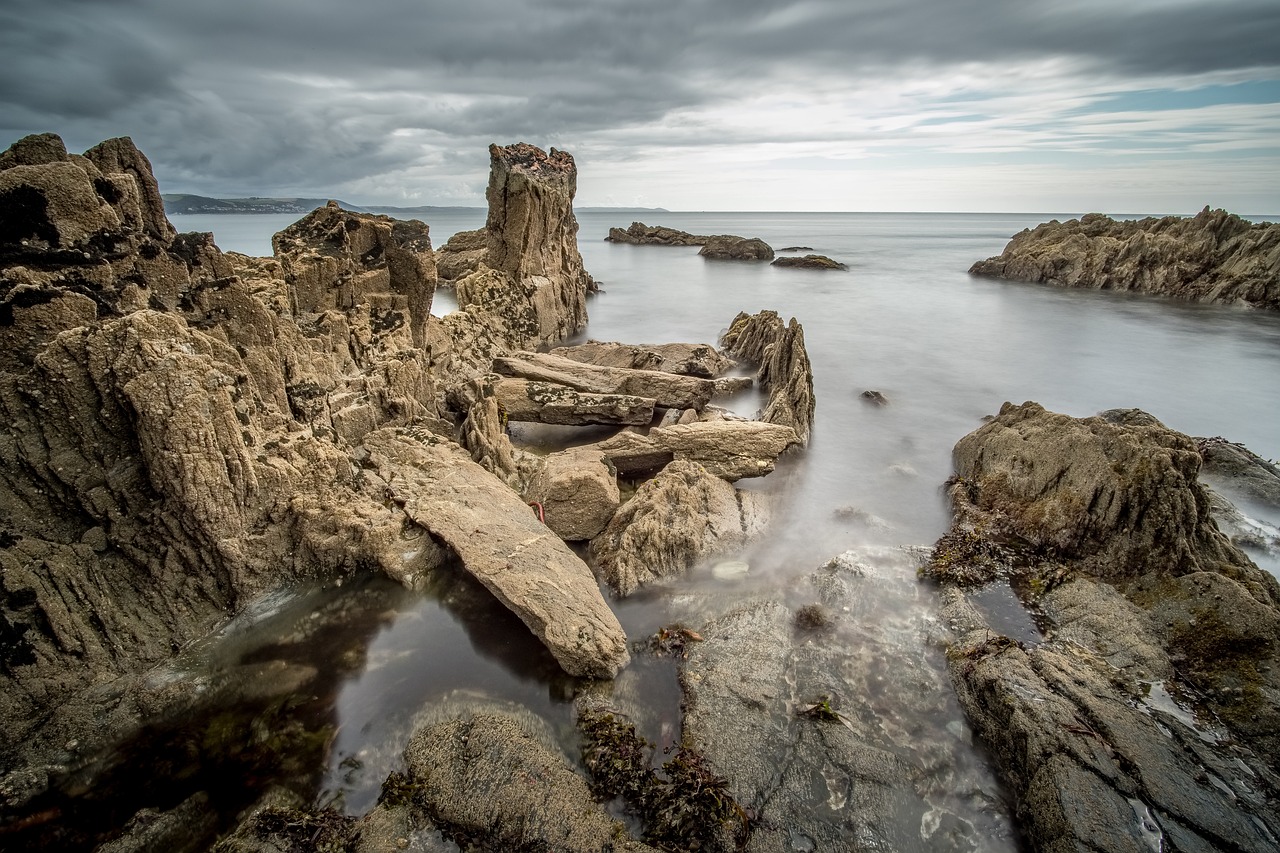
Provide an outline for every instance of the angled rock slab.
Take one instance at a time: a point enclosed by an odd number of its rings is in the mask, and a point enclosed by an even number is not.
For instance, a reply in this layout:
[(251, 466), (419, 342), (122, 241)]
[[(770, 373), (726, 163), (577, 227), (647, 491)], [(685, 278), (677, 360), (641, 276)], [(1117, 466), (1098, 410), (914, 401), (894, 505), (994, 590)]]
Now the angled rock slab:
[(624, 631), (602, 597), (590, 569), (543, 523), (516, 493), (475, 462), (459, 447), (427, 435), (422, 442), (402, 433), (384, 429), (365, 438), (369, 452), (396, 460), (401, 476), (389, 485), (392, 500), (403, 505), (406, 515), (457, 554), (464, 567), (525, 623), (543, 641), (567, 674), (611, 678), (629, 659)]
[(518, 352), (506, 357), (495, 358), (492, 371), (506, 376), (559, 384), (581, 391), (602, 394), (622, 394), (654, 399), (657, 405), (664, 408), (692, 408), (700, 410), (709, 402), (714, 392), (714, 383), (709, 380), (654, 371), (594, 366), (555, 355), (530, 352)]
[(673, 460), (688, 460), (699, 464), (713, 475), (732, 482), (742, 478), (764, 476), (773, 471), (780, 454), (800, 443), (794, 430), (790, 427), (756, 421), (719, 420), (655, 427), (646, 434), (625, 431), (592, 446), (602, 451), (619, 472), (626, 475), (658, 470)]
[(509, 420), (559, 425), (645, 425), (653, 421), (655, 399), (625, 394), (600, 394), (578, 391), (560, 384), (519, 379), (503, 379), (495, 384), (496, 399)]
[(551, 349), (551, 354), (598, 366), (651, 370), (713, 379), (721, 375), (733, 366), (734, 362), (708, 344), (671, 343), (654, 345), (636, 345), (592, 340), (582, 344)]

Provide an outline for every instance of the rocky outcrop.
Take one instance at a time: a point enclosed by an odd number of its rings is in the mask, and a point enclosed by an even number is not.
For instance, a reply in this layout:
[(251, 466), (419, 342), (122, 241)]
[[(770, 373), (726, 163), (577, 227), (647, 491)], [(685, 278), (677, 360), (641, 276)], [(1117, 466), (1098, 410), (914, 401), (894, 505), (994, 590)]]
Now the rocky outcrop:
[(1065, 222), (1052, 221), (1016, 234), (1001, 255), (973, 264), (971, 274), (1084, 288), (1126, 290), (1170, 296), (1195, 301), (1246, 305), (1274, 310), (1280, 309), (1280, 225), (1267, 223), (1253, 224), (1225, 211), (1206, 208), (1194, 217), (1169, 217), (1117, 221), (1096, 213)]
[(775, 253), (769, 245), (759, 238), (747, 238), (731, 235), (715, 235), (706, 238), (698, 255), (708, 259), (718, 260), (768, 261), (774, 259)]
[(836, 261), (824, 255), (807, 254), (802, 256), (789, 256), (779, 257), (772, 261), (772, 266), (791, 268), (823, 270), (847, 270), (847, 265)]
[(1280, 509), (1280, 466), (1259, 456), (1240, 444), (1218, 437), (1198, 439), (1197, 445), (1203, 459), (1202, 474), (1226, 485), (1233, 491), (1266, 506)]
[(651, 345), (634, 345), (610, 342), (589, 341), (584, 344), (550, 349), (550, 354), (597, 366), (652, 370), (710, 379), (718, 378), (733, 366), (733, 362), (709, 344), (674, 343)]
[(487, 370), (494, 357), (510, 350), (530, 349), (563, 339), (586, 326), (586, 297), (596, 286), (584, 268), (577, 244), (578, 224), (571, 207), (576, 190), (576, 166), (570, 154), (553, 149), (548, 153), (526, 143), (490, 147), (491, 168), (486, 197), (489, 203), (482, 255), (477, 234), (461, 237), (460, 253), (476, 253), (473, 270), (455, 281), (458, 310), (431, 322), (430, 345), (435, 373), (451, 382), (462, 381)]
[(731, 482), (744, 478), (764, 476), (772, 472), (778, 459), (784, 452), (800, 443), (794, 430), (786, 426), (746, 420), (714, 420), (654, 427), (646, 434), (624, 431), (588, 447), (600, 450), (620, 474), (627, 476), (653, 473), (675, 460), (687, 460), (699, 464), (711, 474)]
[(721, 344), (731, 355), (759, 365), (756, 381), (760, 388), (769, 394), (769, 399), (759, 418), (766, 422), (793, 428), (803, 444), (807, 444), (812, 426), (815, 406), (813, 388), (812, 370), (804, 343), (803, 327), (793, 318), (785, 326), (775, 311), (763, 311), (753, 316), (742, 312), (736, 316), (721, 339)]
[(492, 365), (494, 372), (510, 377), (560, 385), (575, 390), (593, 394), (620, 395), (652, 399), (658, 407), (700, 410), (706, 406), (714, 392), (714, 385), (710, 380), (655, 371), (596, 366), (551, 354), (530, 352), (518, 352), (496, 358)]
[(740, 491), (691, 461), (674, 461), (640, 487), (591, 544), (591, 557), (599, 572), (617, 596), (626, 597), (640, 587), (666, 577), (682, 575), (695, 564), (714, 555), (736, 550), (761, 533), (768, 521), (764, 501), (755, 493)]
[(641, 245), (701, 246), (710, 238), (662, 226), (647, 226), (640, 222), (633, 222), (627, 229), (611, 227), (605, 241)]
[(653, 420), (656, 401), (651, 398), (621, 394), (596, 394), (578, 391), (556, 383), (504, 378), (494, 384), (495, 395), (502, 412), (509, 420), (561, 425), (613, 424), (647, 425)]
[[(959, 634), (947, 651), (952, 681), (975, 728), (990, 746), (1019, 798), (1019, 812), (1037, 849), (1094, 848), (1139, 851), (1161, 843), (1177, 849), (1272, 850), (1280, 828), (1274, 820), (1280, 719), (1280, 583), (1251, 563), (1211, 522), (1209, 494), (1197, 481), (1201, 458), (1195, 442), (1137, 411), (1076, 420), (1030, 404), (1004, 407), (999, 416), (956, 444), (957, 476), (951, 491), (957, 521), (935, 549), (926, 571), (948, 585), (946, 619)], [(1044, 643), (1031, 645), (1001, 635), (973, 606), (962, 585), (1011, 574), (1037, 595), (1048, 629)]]

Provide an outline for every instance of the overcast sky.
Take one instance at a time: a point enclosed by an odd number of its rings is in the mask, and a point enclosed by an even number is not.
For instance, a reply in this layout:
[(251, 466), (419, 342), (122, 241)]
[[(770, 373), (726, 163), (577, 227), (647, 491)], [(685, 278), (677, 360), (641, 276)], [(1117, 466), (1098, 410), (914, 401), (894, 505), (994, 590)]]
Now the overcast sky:
[(111, 136), (130, 135), (153, 163), (163, 191), (223, 196), (326, 196), (361, 204), (483, 204), (488, 143), (524, 141), (571, 151), (579, 167), (578, 204), (658, 206), (681, 210), (933, 210), (1190, 213), (1207, 204), (1241, 213), (1280, 214), (1280, 2), (1276, 0), (816, 0), (448, 0), (0, 0), (0, 146), (31, 132), (58, 132), (76, 152)]

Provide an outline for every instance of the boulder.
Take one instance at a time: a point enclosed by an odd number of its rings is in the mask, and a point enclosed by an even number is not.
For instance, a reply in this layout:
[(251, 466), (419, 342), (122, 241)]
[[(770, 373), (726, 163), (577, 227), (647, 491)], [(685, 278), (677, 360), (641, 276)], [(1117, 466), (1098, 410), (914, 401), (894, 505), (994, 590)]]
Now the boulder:
[(662, 245), (685, 246), (701, 245), (711, 238), (661, 226), (647, 226), (640, 222), (633, 222), (627, 229), (611, 227), (605, 241), (641, 245)]
[(795, 256), (779, 257), (772, 261), (771, 265), (779, 267), (821, 270), (847, 270), (847, 265), (836, 261), (824, 255), (807, 254), (802, 256)]
[(483, 228), (470, 231), (455, 232), (437, 251), (436, 259), (438, 275), (441, 281), (453, 282), (476, 270), (487, 256), (488, 240), (487, 231)]
[(526, 500), (538, 504), (548, 527), (565, 541), (586, 541), (598, 535), (614, 515), (620, 502), (620, 494), (615, 473), (601, 452), (587, 448), (571, 448), (547, 456), (538, 473), (533, 476), (525, 493)]
[(561, 385), (576, 390), (595, 394), (624, 395), (651, 399), (662, 408), (690, 408), (701, 410), (709, 401), (714, 392), (714, 385), (710, 380), (655, 371), (608, 367), (599, 367), (548, 353), (518, 352), (493, 359), (493, 372), (511, 377)]
[(653, 428), (646, 434), (624, 431), (608, 439), (589, 446), (600, 450), (620, 474), (628, 476), (654, 472), (675, 460), (687, 460), (699, 464), (711, 474), (731, 482), (747, 477), (765, 476), (773, 470), (777, 460), (787, 449), (800, 444), (795, 431), (789, 427), (757, 421), (733, 420), (689, 422)]
[(466, 717), (430, 726), (416, 732), (406, 749), (407, 784), (414, 793), (412, 800), (453, 837), (485, 850), (554, 850), (569, 853), (599, 853), (602, 849), (626, 853), (656, 853), (655, 848), (629, 838), (623, 825), (609, 817), (564, 756), (554, 752), (513, 717), (495, 713), (477, 712)]
[(654, 418), (655, 399), (625, 394), (596, 394), (575, 390), (560, 384), (519, 379), (502, 378), (494, 386), (497, 403), (508, 420), (564, 425), (614, 424), (648, 425)]
[(1195, 217), (1168, 217), (1118, 221), (1096, 213), (1065, 222), (1054, 220), (1016, 234), (1000, 255), (973, 264), (970, 274), (1083, 288), (1126, 290), (1163, 295), (1195, 301), (1246, 305), (1274, 310), (1280, 309), (1280, 223), (1251, 223), (1223, 210), (1210, 210), (1207, 206)]
[(652, 370), (711, 379), (719, 377), (733, 366), (733, 362), (710, 345), (677, 343), (650, 345), (633, 345), (609, 342), (589, 341), (585, 344), (552, 348), (550, 354), (598, 366)]
[(793, 317), (785, 327), (775, 311), (763, 311), (755, 315), (739, 312), (721, 339), (721, 344), (731, 355), (759, 365), (756, 380), (761, 389), (769, 393), (769, 399), (759, 418), (765, 422), (788, 426), (794, 429), (802, 444), (807, 444), (812, 426), (815, 406), (811, 365), (805, 348), (803, 328)]
[(657, 476), (641, 485), (634, 496), (618, 510), (598, 537), (592, 540), (590, 553), (597, 570), (617, 596), (624, 597), (655, 580), (681, 575), (699, 562), (714, 555), (737, 550), (762, 532), (767, 523), (767, 509), (759, 494), (740, 491), (691, 461), (675, 461), (665, 467)]
[(714, 260), (731, 260), (764, 261), (772, 260), (775, 256), (772, 248), (760, 238), (747, 238), (731, 235), (715, 235), (706, 238), (698, 255)]
[(1198, 447), (1203, 461), (1202, 474), (1238, 494), (1269, 507), (1280, 509), (1280, 466), (1264, 459), (1240, 444), (1219, 437), (1197, 439)]

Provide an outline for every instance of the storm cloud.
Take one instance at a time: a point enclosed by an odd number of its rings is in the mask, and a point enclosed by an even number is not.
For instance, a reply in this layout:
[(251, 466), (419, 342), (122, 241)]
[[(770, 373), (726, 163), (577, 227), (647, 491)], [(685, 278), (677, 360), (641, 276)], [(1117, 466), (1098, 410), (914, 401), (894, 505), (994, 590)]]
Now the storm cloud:
[[(570, 149), (583, 169), (582, 202), (671, 206), (864, 209), (897, 185), (921, 187), (903, 206), (951, 210), (985, 180), (1069, 180), (1084, 168), (1101, 176), (1126, 163), (1155, 182), (1161, 168), (1198, 171), (1213, 188), (1234, 170), (1251, 172), (1246, 205), (1280, 197), (1280, 91), (1280, 6), (1272, 0), (1237, 0), (1212, 4), (1164, 0), (1032, 4), (1007, 0), (811, 0), (787, 3), (752, 0), (568, 0), (437, 2), (433, 0), (224, 0), (214, 3), (135, 0), (9, 0), (0, 10), (0, 126), (7, 138), (54, 130), (78, 151), (110, 136), (131, 135), (152, 160), (165, 190), (222, 195), (340, 195), (354, 202), (481, 203), (488, 143), (523, 140)], [(807, 175), (826, 172), (819, 184), (801, 186)]]

